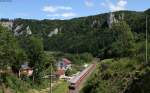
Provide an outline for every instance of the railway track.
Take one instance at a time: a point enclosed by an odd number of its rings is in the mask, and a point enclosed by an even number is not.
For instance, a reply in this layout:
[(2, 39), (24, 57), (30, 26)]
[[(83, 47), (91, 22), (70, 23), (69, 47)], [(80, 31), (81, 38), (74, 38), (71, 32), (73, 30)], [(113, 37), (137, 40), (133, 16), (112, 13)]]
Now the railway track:
[(81, 75), (79, 75), (74, 78), (70, 80), (69, 90), (68, 93), (79, 93), (79, 89), (80, 90), (83, 88), (84, 84), (85, 83), (87, 79), (92, 73), (96, 68), (96, 63), (92, 64), (85, 69), (79, 74)]

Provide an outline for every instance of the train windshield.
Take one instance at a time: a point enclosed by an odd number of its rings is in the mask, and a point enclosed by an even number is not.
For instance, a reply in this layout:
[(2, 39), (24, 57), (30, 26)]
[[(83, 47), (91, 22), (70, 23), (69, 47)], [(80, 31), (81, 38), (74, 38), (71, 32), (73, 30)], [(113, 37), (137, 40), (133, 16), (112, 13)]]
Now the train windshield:
[(72, 86), (76, 85), (74, 84), (76, 83), (71, 83)]
[(70, 91), (71, 90), (75, 90), (75, 87), (71, 86), (69, 86)]

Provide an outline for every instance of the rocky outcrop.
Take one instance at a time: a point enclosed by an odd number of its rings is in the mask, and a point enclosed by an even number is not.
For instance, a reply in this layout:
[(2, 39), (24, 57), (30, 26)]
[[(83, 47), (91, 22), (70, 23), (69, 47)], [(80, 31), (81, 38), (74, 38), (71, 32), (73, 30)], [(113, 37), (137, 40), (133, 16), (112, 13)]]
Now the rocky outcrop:
[(56, 28), (48, 34), (48, 37), (52, 37), (53, 35), (57, 35), (59, 31), (59, 30), (60, 29)]
[(31, 35), (32, 33), (32, 32), (29, 26), (25, 27), (24, 26), (23, 24), (16, 26), (13, 31), (15, 36), (23, 35), (23, 34), (27, 35)]

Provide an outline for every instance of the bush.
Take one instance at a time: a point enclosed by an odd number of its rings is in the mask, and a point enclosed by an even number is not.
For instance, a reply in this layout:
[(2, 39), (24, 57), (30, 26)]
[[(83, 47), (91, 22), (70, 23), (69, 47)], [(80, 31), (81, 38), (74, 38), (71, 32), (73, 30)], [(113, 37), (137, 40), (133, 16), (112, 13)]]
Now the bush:
[(26, 82), (24, 82), (18, 79), (16, 76), (12, 75), (7, 75), (9, 76), (4, 77), (4, 81), (5, 85), (11, 89), (15, 92), (26, 93), (26, 92), (30, 87), (30, 85)]
[(93, 57), (90, 53), (85, 53), (81, 54), (65, 54), (64, 57), (65, 57), (72, 61), (74, 65), (75, 64), (81, 64), (88, 63), (92, 61)]
[(77, 73), (77, 69), (73, 68), (72, 69), (68, 69), (65, 73), (66, 76), (70, 76), (76, 73)]
[(93, 58), (92, 54), (88, 53), (84, 53), (82, 54), (81, 55), (81, 59), (85, 61), (86, 62), (91, 62)]
[[(145, 72), (144, 68), (140, 70), (141, 63), (136, 60), (137, 59), (131, 58), (121, 58), (116, 60), (114, 59), (108, 59), (101, 61), (100, 66), (98, 72), (95, 77), (92, 77), (92, 78), (85, 86), (82, 91), (84, 91), (81, 93), (140, 93), (135, 90), (139, 87), (135, 88), (134, 86), (140, 86), (141, 83), (136, 82), (132, 84), (132, 82), (133, 78), (137, 79), (137, 77), (135, 77), (140, 75), (136, 75), (134, 74), (140, 72)], [(143, 85), (149, 80), (150, 80), (150, 76), (148, 73), (145, 78), (142, 78), (138, 79), (142, 81), (143, 86), (143, 89), (146, 89), (146, 91), (144, 90), (146, 92), (139, 92), (142, 93), (150, 93), (148, 92), (147, 92), (149, 87), (148, 88), (149, 84), (146, 84), (146, 86)], [(124, 90), (127, 88), (130, 90), (134, 89), (134, 91), (130, 92), (124, 92)], [(149, 69), (146, 69), (146, 72), (150, 71)], [(132, 87), (132, 89), (129, 88)], [(131, 84), (133, 85), (130, 85)], [(135, 84), (137, 85), (134, 85)]]

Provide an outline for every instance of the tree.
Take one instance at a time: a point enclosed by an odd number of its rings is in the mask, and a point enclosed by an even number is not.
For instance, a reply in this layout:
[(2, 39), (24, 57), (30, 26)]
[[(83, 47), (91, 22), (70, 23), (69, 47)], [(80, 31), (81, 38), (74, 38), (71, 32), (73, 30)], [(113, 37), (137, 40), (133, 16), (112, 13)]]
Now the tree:
[(67, 69), (65, 73), (66, 76), (70, 76), (78, 72), (77, 71), (75, 68), (71, 68), (73, 69)]
[(21, 41), (24, 42), (23, 47), (27, 54), (29, 61), (29, 66), (32, 67), (34, 72), (33, 73), (33, 77), (36, 83), (40, 83), (41, 81), (41, 79), (43, 75), (42, 71), (43, 72), (45, 68), (45, 60), (47, 60), (44, 53), (43, 44), (42, 39), (38, 37), (34, 36), (27, 36), (29, 37), (24, 37), (25, 39)]
[(26, 60), (25, 54), (23, 50), (19, 47), (19, 45), (17, 41), (11, 32), (10, 32), (6, 29), (0, 26), (0, 60), (1, 58), (0, 63), (0, 68), (5, 69), (7, 69), (9, 67), (13, 69), (14, 69), (13, 67), (15, 64), (15, 67), (18, 67), (19, 64), (25, 60)]
[(112, 43), (110, 50), (111, 48), (111, 53), (116, 56), (126, 56), (133, 55), (134, 49), (134, 39), (133, 35), (131, 31), (131, 28), (124, 22), (121, 22), (113, 24), (112, 29), (110, 31), (114, 32), (113, 33), (112, 39), (115, 41)]

